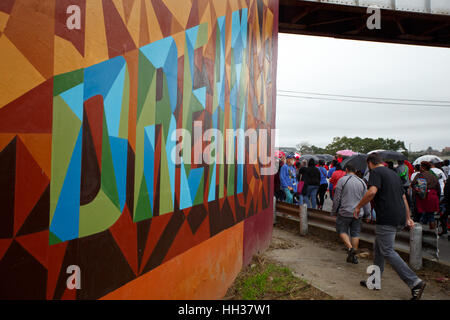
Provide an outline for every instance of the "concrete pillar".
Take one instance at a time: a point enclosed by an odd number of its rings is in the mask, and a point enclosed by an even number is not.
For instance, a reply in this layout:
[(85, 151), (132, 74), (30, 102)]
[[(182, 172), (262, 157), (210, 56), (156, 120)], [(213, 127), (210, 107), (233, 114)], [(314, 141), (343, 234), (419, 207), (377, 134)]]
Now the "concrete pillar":
[(276, 222), (276, 209), (277, 199), (274, 195), (273, 200), (273, 224), (277, 223)]
[(300, 215), (299, 213), (300, 221), (300, 235), (302, 235), (303, 236), (308, 234), (308, 224), (307, 205), (305, 204), (299, 206), (300, 210)]
[(415, 223), (414, 227), (410, 230), (410, 250), (409, 263), (412, 269), (416, 270), (420, 270), (421, 269), (423, 264), (422, 259), (422, 225), (418, 223)]

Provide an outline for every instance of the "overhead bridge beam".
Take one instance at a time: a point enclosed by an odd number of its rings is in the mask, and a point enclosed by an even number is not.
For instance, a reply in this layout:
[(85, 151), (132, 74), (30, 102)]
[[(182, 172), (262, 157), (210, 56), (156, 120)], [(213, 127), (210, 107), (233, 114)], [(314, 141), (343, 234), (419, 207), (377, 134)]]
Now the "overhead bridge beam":
[[(409, 7), (404, 0), (358, 0), (348, 1), (324, 0), (320, 1), (280, 0), (279, 23), (279, 32), (360, 40), (417, 45), (444, 47), (450, 47), (450, 1), (441, 2), (437, 0), (408, 0)], [(366, 12), (369, 3), (378, 4), (381, 14), (381, 28), (370, 30), (367, 26), (367, 21), (371, 14)]]

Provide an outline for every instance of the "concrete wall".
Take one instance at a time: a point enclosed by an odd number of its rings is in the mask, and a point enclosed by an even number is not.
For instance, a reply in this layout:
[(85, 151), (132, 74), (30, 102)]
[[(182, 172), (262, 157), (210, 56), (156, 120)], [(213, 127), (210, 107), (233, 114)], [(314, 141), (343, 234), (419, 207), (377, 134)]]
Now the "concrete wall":
[[(174, 299), (221, 298), (244, 264), (248, 263), (255, 252), (268, 246), (272, 230), (272, 200), (273, 188), (271, 176), (262, 175), (260, 164), (221, 164), (220, 158), (230, 155), (235, 161), (249, 155), (249, 143), (236, 138), (210, 143), (195, 136), (195, 122), (202, 123), (200, 134), (214, 128), (224, 133), (228, 129), (272, 129), (275, 124), (278, 0), (1, 0), (0, 8), (0, 299), (28, 298), (33, 299), (99, 299), (132, 298)], [(185, 141), (181, 162), (177, 164), (171, 154), (177, 142), (172, 139), (180, 127), (193, 136)], [(211, 162), (190, 163), (197, 151), (212, 145), (216, 148)], [(68, 289), (67, 279), (78, 278), (81, 289)], [(80, 271), (68, 271), (69, 266), (78, 266)]]

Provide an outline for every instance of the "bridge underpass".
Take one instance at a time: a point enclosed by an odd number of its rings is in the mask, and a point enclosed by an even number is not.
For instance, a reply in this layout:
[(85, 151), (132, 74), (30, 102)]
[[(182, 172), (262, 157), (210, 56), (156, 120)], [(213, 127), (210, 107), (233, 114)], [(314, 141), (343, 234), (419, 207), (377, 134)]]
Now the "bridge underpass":
[[(280, 0), (279, 15), (279, 32), (307, 35), (332, 37), (346, 39), (418, 45), (445, 47), (450, 47), (450, 2), (446, 0), (373, 0), (369, 1), (363, 0), (344, 1), (338, 0), (310, 0), (306, 1), (290, 0)], [(367, 26), (367, 21), (372, 13), (366, 13), (369, 5), (377, 5), (381, 11), (381, 28), (370, 30)]]

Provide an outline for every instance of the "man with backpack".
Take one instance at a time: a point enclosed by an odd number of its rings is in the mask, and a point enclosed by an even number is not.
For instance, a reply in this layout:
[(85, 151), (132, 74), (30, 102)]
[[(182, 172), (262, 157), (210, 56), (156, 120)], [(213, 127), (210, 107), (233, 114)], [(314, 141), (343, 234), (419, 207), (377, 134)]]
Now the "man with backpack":
[(413, 179), (412, 186), (416, 199), (416, 212), (421, 215), (420, 223), (425, 224), (429, 223), (430, 229), (435, 229), (436, 224), (435, 221), (435, 213), (440, 211), (439, 202), (441, 189), (437, 178), (431, 169), (431, 163), (427, 162), (421, 162), (420, 173)]
[[(371, 171), (368, 184), (368, 190), (354, 210), (354, 218), (359, 217), (360, 210), (373, 199), (377, 216), (376, 227), (375, 232), (376, 236), (374, 244), (374, 265), (378, 266), (382, 275), (384, 270), (385, 260), (387, 260), (400, 277), (408, 286), (411, 290), (412, 300), (416, 300), (420, 299), (424, 290), (426, 283), (417, 276), (402, 259), (394, 249), (396, 233), (401, 230), (406, 226), (413, 228), (414, 222), (410, 217), (410, 213), (401, 180), (395, 172), (385, 167), (380, 157), (376, 154), (370, 154), (367, 159), (368, 166)], [(368, 287), (368, 283), (364, 280), (359, 283), (363, 286)]]
[(368, 203), (363, 207), (364, 211), (359, 214), (357, 218), (353, 216), (353, 211), (356, 206), (363, 197), (367, 190), (365, 182), (355, 175), (356, 168), (351, 164), (347, 164), (345, 168), (346, 170), (346, 175), (339, 180), (335, 189), (335, 195), (331, 212), (332, 215), (336, 215), (336, 229), (341, 239), (347, 248), (347, 262), (357, 264), (358, 260), (356, 256), (356, 251), (359, 245), (359, 237), (361, 229), (361, 219), (365, 218), (366, 220), (370, 219), (370, 204)]

